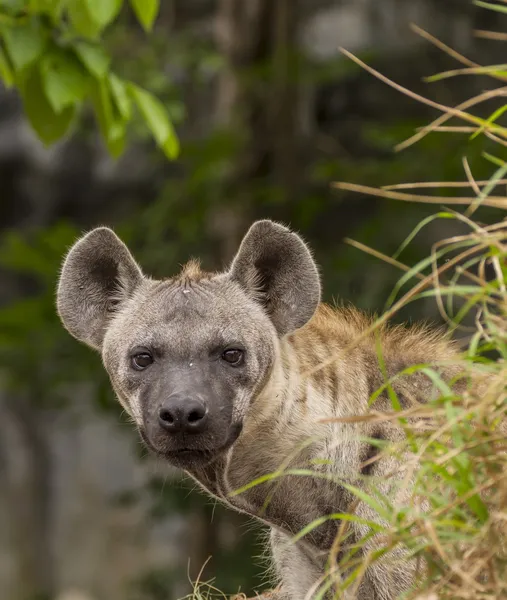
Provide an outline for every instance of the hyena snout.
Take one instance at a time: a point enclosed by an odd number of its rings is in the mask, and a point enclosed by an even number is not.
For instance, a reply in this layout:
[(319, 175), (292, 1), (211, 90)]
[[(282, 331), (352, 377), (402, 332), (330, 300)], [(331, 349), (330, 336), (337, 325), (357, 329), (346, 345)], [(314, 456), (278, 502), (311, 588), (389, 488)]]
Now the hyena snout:
[(194, 367), (185, 370), (181, 367), (171, 367), (166, 365), (158, 371), (154, 367), (151, 382), (146, 384), (139, 398), (142, 416), (142, 421), (139, 425), (139, 432), (147, 447), (177, 467), (187, 468), (192, 465), (207, 463), (229, 448), (237, 439), (241, 431), (240, 424), (233, 422), (233, 398), (227, 394), (227, 389), (216, 381), (211, 385), (209, 374), (195, 361)]
[(158, 414), (158, 423), (164, 430), (171, 434), (198, 434), (203, 433), (207, 430), (209, 423), (209, 411), (204, 401), (196, 397), (192, 398), (184, 394), (173, 394), (167, 400), (159, 409)]

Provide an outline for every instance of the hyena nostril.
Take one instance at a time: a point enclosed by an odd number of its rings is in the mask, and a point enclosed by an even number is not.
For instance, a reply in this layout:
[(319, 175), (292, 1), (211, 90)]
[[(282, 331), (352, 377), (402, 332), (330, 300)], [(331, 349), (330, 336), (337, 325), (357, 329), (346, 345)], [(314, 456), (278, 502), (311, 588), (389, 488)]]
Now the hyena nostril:
[(188, 422), (191, 423), (195, 423), (199, 421), (203, 418), (201, 411), (193, 409), (189, 414), (188, 417)]
[(167, 403), (159, 409), (158, 416), (160, 426), (172, 433), (200, 433), (204, 431), (208, 422), (208, 412), (206, 406), (199, 401), (185, 396), (174, 395), (168, 399)]
[(163, 422), (168, 424), (169, 425), (173, 424), (174, 422), (174, 418), (170, 410), (166, 409), (161, 409), (159, 413), (159, 417)]

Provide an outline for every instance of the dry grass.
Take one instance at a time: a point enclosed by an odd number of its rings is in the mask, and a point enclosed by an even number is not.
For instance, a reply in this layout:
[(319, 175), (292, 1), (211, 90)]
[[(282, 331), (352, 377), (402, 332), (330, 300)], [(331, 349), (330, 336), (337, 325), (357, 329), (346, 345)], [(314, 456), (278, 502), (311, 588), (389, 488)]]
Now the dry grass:
[[(408, 302), (424, 295), (434, 295), (440, 312), (452, 331), (467, 331), (469, 371), (485, 373), (480, 384), (458, 397), (442, 384), (442, 397), (408, 415), (399, 413), (398, 417), (407, 434), (407, 447), (416, 457), (412, 474), (416, 482), (411, 502), (400, 508), (387, 501), (389, 526), (383, 531), (386, 550), (402, 546), (427, 565), (414, 591), (407, 598), (429, 598), (443, 600), (496, 599), (507, 598), (507, 311), (506, 275), (507, 271), (507, 220), (502, 211), (507, 210), (507, 196), (491, 196), (493, 189), (506, 184), (507, 162), (492, 160), (498, 168), (490, 180), (476, 182), (464, 158), (465, 182), (420, 182), (394, 185), (378, 189), (342, 182), (333, 185), (338, 189), (402, 201), (467, 206), (462, 213), (445, 209), (432, 218), (457, 218), (469, 227), (469, 234), (442, 241), (434, 247), (429, 258), (411, 269), (393, 257), (384, 257), (374, 250), (349, 239), (351, 244), (405, 271), (397, 291), (412, 278), (420, 281), (396, 303), (394, 294), (386, 314), (390, 316)], [(444, 122), (457, 118), (473, 126), (449, 126), (447, 131), (484, 135), (504, 146), (507, 131), (496, 122), (507, 109), (504, 86), (469, 99), (457, 107), (445, 107), (403, 89), (346, 52), (349, 57), (388, 84), (415, 99), (438, 109), (444, 114), (396, 148), (404, 149), (434, 131), (445, 131)], [(496, 67), (483, 68), (456, 53), (422, 30), (415, 28), (416, 32), (468, 67), (441, 74), (445, 77), (476, 73), (487, 74), (504, 82), (507, 76)], [(481, 205), (499, 208), (498, 223), (487, 228), (471, 219)], [(468, 188), (471, 195), (463, 197), (443, 197), (419, 194), (418, 189)], [(468, 110), (491, 99), (499, 104), (488, 119), (479, 119)], [(364, 569), (350, 552), (343, 561), (342, 568), (352, 569), (357, 579)], [(407, 422), (409, 416), (425, 418), (425, 430), (411, 429)], [(465, 327), (462, 321), (472, 316), (473, 327)], [(422, 501), (428, 506), (423, 512), (419, 508)], [(398, 192), (409, 188), (412, 193)], [(431, 274), (422, 275), (429, 267)], [(389, 448), (389, 452), (404, 450)], [(418, 233), (431, 217), (414, 234)]]
[[(486, 155), (498, 168), (489, 181), (475, 181), (467, 161), (463, 159), (465, 181), (404, 183), (377, 189), (343, 182), (333, 184), (336, 189), (389, 199), (462, 207), (462, 212), (444, 209), (421, 224), (407, 239), (400, 251), (431, 221), (438, 218), (457, 219), (468, 227), (468, 233), (436, 244), (428, 258), (412, 267), (402, 264), (397, 255), (389, 257), (356, 241), (346, 240), (355, 247), (389, 263), (404, 272), (387, 305), (385, 312), (372, 329), (384, 322), (409, 302), (428, 295), (434, 297), (441, 315), (454, 333), (465, 332), (467, 337), (466, 366), (477, 382), (464, 393), (457, 395), (433, 373), (434, 380), (442, 395), (436, 400), (405, 413), (395, 411), (390, 415), (367, 417), (396, 419), (406, 432), (406, 446), (384, 449), (388, 452), (410, 453), (413, 458), (410, 462), (406, 481), (415, 480), (410, 502), (400, 506), (377, 494), (372, 481), (365, 499), (375, 505), (382, 504), (385, 524), (380, 532), (384, 541), (384, 552), (403, 546), (421, 565), (418, 587), (404, 597), (422, 600), (499, 600), (507, 598), (507, 322), (507, 214), (507, 196), (490, 194), (506, 183), (507, 163)], [(346, 55), (382, 81), (414, 99), (438, 109), (442, 115), (397, 147), (400, 151), (434, 131), (487, 136), (497, 142), (500, 149), (507, 144), (507, 130), (496, 122), (507, 109), (507, 88), (502, 85), (454, 107), (447, 107), (402, 88), (344, 50)], [(336, 559), (339, 549), (346, 548), (338, 569), (351, 574), (345, 582), (336, 580), (335, 569), (328, 570), (311, 600), (323, 600), (332, 587), (354, 590), (368, 565), (379, 558), (379, 554), (359, 552), (361, 545), (348, 548), (344, 542), (347, 526), (344, 521), (331, 553)], [(507, 82), (507, 73), (499, 67), (484, 68), (457, 53), (422, 30), (414, 28), (417, 33), (465, 66), (440, 77), (485, 74), (503, 83)], [(472, 218), (481, 206), (498, 208), (498, 223), (485, 227)], [(420, 194), (418, 189), (457, 188), (468, 190), (470, 195), (455, 197)], [(488, 119), (480, 119), (470, 111), (483, 103), (492, 101), (498, 104)], [(192, 600), (224, 597), (197, 583)], [(507, 42), (505, 34), (480, 31), (476, 35)], [(399, 299), (400, 289), (413, 279), (416, 284)], [(466, 125), (445, 125), (450, 119), (458, 119)], [(384, 388), (393, 393), (387, 381)], [(424, 427), (414, 425), (423, 421)]]

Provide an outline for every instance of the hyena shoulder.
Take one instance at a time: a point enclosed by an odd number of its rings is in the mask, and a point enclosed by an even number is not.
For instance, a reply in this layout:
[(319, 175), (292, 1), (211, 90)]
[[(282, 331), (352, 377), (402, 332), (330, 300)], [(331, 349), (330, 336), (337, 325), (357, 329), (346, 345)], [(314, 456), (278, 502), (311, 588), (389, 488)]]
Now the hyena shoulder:
[[(428, 401), (434, 383), (427, 373), (427, 368), (431, 368), (447, 383), (462, 371), (463, 366), (458, 346), (442, 329), (426, 324), (419, 323), (411, 326), (400, 324), (378, 323), (378, 318), (351, 305), (332, 306), (321, 303), (312, 318), (306, 325), (289, 336), (288, 341), (295, 353), (298, 370), (302, 378), (310, 381), (316, 390), (322, 390), (326, 396), (332, 395), (336, 404), (346, 404), (349, 409), (363, 412), (365, 408), (365, 391), (369, 397), (389, 380), (393, 380), (393, 387), (402, 394), (402, 400), (409, 404)], [(461, 383), (452, 382), (459, 387)]]

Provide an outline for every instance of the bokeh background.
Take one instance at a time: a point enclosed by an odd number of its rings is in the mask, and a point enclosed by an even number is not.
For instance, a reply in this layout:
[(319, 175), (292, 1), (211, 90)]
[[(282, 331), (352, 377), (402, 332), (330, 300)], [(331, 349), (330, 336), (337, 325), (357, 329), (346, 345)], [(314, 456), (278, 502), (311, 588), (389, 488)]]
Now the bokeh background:
[[(145, 271), (157, 276), (173, 274), (190, 256), (200, 256), (206, 269), (226, 266), (252, 219), (270, 217), (290, 224), (311, 243), (322, 271), (326, 300), (348, 300), (367, 310), (381, 310), (400, 272), (343, 242), (347, 236), (392, 255), (416, 224), (439, 207), (379, 200), (332, 190), (332, 181), (346, 181), (375, 186), (414, 181), (464, 181), (462, 157), (466, 155), (476, 179), (489, 178), (494, 169), (480, 154), (489, 147), (480, 137), (470, 143), (466, 135), (435, 133), (402, 153), (394, 153), (393, 147), (438, 113), (384, 85), (343, 56), (338, 49), (341, 45), (405, 87), (448, 105), (455, 105), (492, 85), (486, 77), (462, 77), (429, 84), (421, 78), (456, 66), (451, 58), (414, 33), (409, 26), (413, 22), (480, 64), (502, 63), (502, 44), (478, 37), (473, 31), (492, 28), (505, 31), (506, 20), (465, 0), (165, 0), (154, 33), (146, 37), (128, 10), (106, 36), (119, 71), (157, 94), (168, 107), (182, 141), (182, 156), (172, 164), (162, 157), (139, 124), (131, 129), (127, 153), (114, 162), (103, 147), (90, 114), (84, 111), (72, 137), (47, 150), (27, 126), (16, 92), (0, 92), (0, 600), (64, 599), (79, 592), (91, 600), (175, 600), (185, 595), (205, 564), (202, 579), (229, 593), (261, 589), (265, 570), (261, 529), (244, 518), (215, 505), (176, 472), (147, 456), (115, 401), (97, 355), (75, 342), (61, 327), (54, 310), (54, 290), (61, 258), (78, 234), (98, 224), (111, 225), (130, 245)], [(406, 264), (415, 264), (436, 241), (461, 232), (455, 220), (437, 220), (420, 233), (400, 257)], [(439, 320), (433, 301), (411, 304), (398, 318)], [(486, 222), (495, 217), (483, 209), (479, 217)], [(440, 196), (453, 191), (436, 189)]]

